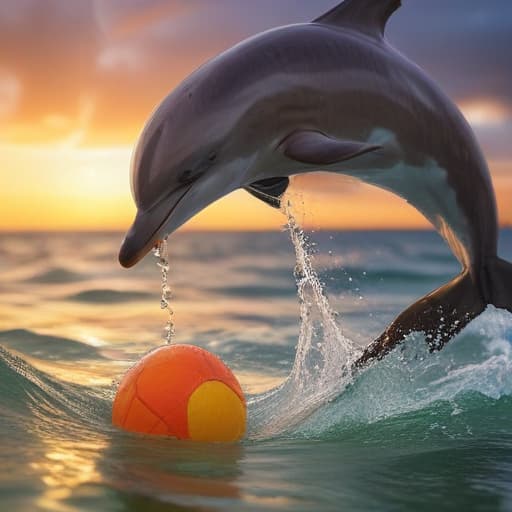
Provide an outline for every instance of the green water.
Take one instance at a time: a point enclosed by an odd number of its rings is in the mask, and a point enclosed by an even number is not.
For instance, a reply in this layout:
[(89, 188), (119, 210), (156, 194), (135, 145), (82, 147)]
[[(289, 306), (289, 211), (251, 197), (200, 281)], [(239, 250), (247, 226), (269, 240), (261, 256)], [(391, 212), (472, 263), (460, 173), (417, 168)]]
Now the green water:
[[(58, 235), (2, 235), (0, 246), (0, 449), (0, 510), (32, 511), (215, 510), (393, 511), (426, 510), (512, 510), (512, 314), (490, 308), (440, 353), (429, 354), (420, 335), (412, 336), (402, 348), (361, 374), (352, 375), (345, 366), (404, 307), (457, 274), (457, 264), (434, 233), (320, 233), (312, 235), (317, 244), (312, 262), (323, 285), (319, 290), (304, 270), (311, 258), (299, 250), (299, 266), (287, 233), (179, 234), (170, 242), (172, 298), (177, 342), (198, 344), (220, 355), (238, 376), (249, 398), (249, 436), (237, 445), (205, 445), (132, 435), (116, 430), (109, 421), (116, 380), (144, 353), (161, 343), (167, 316), (160, 309), (160, 275), (152, 257), (129, 273), (118, 268), (115, 258), (120, 234)], [(512, 232), (503, 232), (501, 255), (512, 260)]]

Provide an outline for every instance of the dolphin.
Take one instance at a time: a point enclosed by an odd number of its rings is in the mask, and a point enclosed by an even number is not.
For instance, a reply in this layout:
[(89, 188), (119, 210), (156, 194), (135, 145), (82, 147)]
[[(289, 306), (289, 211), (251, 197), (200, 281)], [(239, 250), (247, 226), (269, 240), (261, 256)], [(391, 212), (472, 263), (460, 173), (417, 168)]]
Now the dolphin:
[(400, 0), (346, 0), (312, 22), (273, 29), (246, 40), (205, 63), (166, 97), (147, 123), (137, 145), (132, 164), (132, 191), (139, 212), (120, 249), (119, 262), (126, 267), (134, 266), (161, 239), (170, 234), (205, 207), (240, 187), (272, 206), (277, 208), (293, 174), (326, 171), (347, 175), (399, 195), (421, 212), (442, 236), (461, 265), (461, 273), (450, 282), (408, 307), (366, 350), (357, 364), (364, 365), (385, 355), (412, 332), (424, 332), (431, 350), (438, 350), (490, 304), (512, 311), (512, 265), (497, 256), (498, 223), (495, 197), (487, 164), (470, 127), (457, 107), (422, 70), (389, 45), (384, 34), (387, 21), (401, 5)]

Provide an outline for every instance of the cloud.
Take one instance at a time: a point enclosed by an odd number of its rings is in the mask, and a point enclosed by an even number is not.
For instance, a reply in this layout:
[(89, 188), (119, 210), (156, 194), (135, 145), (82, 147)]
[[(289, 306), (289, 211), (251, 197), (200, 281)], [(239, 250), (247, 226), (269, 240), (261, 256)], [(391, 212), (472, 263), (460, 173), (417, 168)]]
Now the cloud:
[(69, 148), (78, 146), (86, 139), (96, 108), (94, 97), (84, 95), (77, 99), (77, 110), (73, 114), (65, 115), (61, 112), (51, 112), (37, 119), (26, 122), (16, 122), (6, 123), (2, 131), (2, 139), (3, 143), (19, 144), (28, 143), (32, 145), (41, 145), (50, 144), (55, 148)]
[(13, 15), (0, 17), (0, 62), (17, 77), (23, 90), (23, 96), (12, 122), (18, 125), (36, 125), (50, 114), (57, 113), (63, 116), (73, 116), (79, 107), (80, 97), (91, 92), (97, 85), (95, 79), (96, 60), (100, 39), (89, 2), (64, 2), (56, 0), (41, 0), (23, 1), (6, 0), (2, 2), (5, 9), (6, 4), (12, 9)]
[(459, 105), (463, 113), (467, 119), (473, 126), (478, 127), (482, 126), (484, 127), (488, 126), (503, 125), (507, 120), (511, 118), (511, 108), (504, 104), (492, 98), (474, 98), (462, 102)]
[(75, 121), (72, 126), (72, 131), (69, 133), (59, 142), (59, 147), (72, 148), (79, 146), (86, 137), (93, 119), (96, 108), (96, 104), (95, 99), (91, 96), (83, 96), (80, 98), (78, 114)]
[(144, 60), (144, 56), (139, 49), (125, 44), (118, 44), (116, 45), (110, 46), (101, 51), (97, 60), (99, 69), (106, 71), (115, 71), (119, 69), (126, 69), (132, 71), (139, 70)]
[(166, 19), (174, 19), (183, 13), (196, 8), (200, 2), (192, 0), (147, 0), (143, 1), (135, 0), (94, 0), (93, 3), (98, 23), (107, 37), (117, 40), (135, 36), (149, 29)]
[(15, 75), (4, 70), (0, 69), (0, 121), (4, 120), (13, 115), (17, 109), (21, 94), (21, 86), (20, 82)]
[(476, 97), (489, 96), (512, 106), (512, 66), (510, 66), (510, 49), (512, 45), (512, 2), (505, 0), (488, 0), (484, 2), (477, 0), (431, 0), (427, 2), (404, 2), (403, 6), (390, 21), (388, 35), (391, 42), (407, 55), (427, 70), (443, 87), (453, 97), (460, 101)]
[(512, 136), (512, 120), (509, 120), (505, 123), (500, 125), (480, 126), (476, 126), (475, 130), (478, 140), (483, 148), (486, 156), (488, 160), (510, 160), (512, 163), (512, 150), (511, 146)]

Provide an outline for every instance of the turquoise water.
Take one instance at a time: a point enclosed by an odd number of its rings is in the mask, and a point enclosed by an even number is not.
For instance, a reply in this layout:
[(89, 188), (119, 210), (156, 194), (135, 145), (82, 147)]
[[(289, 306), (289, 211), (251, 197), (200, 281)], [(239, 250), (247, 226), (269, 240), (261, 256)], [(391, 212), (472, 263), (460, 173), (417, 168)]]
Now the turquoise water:
[[(512, 314), (490, 308), (438, 354), (429, 354), (421, 336), (413, 335), (401, 349), (359, 375), (350, 373), (350, 361), (407, 305), (457, 274), (458, 266), (434, 232), (311, 233), (307, 251), (298, 230), (294, 232), (296, 255), (288, 233), (175, 234), (170, 240), (172, 302), (178, 343), (196, 343), (220, 355), (237, 374), (249, 398), (249, 433), (245, 442), (235, 445), (203, 445), (127, 434), (112, 427), (110, 417), (116, 381), (145, 352), (163, 343), (166, 312), (160, 309), (160, 273), (152, 256), (130, 271), (122, 270), (115, 261), (122, 234), (3, 234), (0, 241), (0, 509), (21, 511), (258, 510), (328, 511), (351, 510), (512, 510)], [(501, 255), (512, 261), (512, 231), (502, 233)]]

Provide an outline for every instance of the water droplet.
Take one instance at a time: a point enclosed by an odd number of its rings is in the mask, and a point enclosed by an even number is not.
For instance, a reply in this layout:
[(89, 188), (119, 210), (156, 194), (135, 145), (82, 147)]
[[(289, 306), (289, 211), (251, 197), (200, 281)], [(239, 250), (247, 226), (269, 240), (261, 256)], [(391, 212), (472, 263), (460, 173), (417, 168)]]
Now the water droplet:
[(168, 320), (164, 329), (164, 339), (167, 344), (171, 344), (175, 333), (175, 328), (173, 320), (173, 315), (174, 313), (169, 304), (169, 302), (172, 296), (172, 292), (168, 282), (168, 275), (170, 268), (168, 257), (168, 253), (167, 238), (166, 238), (158, 244), (153, 252), (156, 258), (158, 259), (157, 264), (161, 272), (161, 295), (160, 308), (163, 310), (167, 310)]

